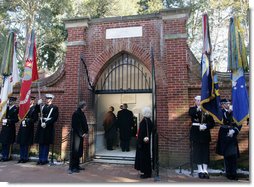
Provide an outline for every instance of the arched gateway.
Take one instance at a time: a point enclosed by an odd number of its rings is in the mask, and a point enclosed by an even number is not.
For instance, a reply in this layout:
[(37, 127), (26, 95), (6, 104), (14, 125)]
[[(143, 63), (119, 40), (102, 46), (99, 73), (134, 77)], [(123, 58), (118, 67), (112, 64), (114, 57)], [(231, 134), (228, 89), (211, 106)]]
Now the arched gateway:
[[(103, 151), (102, 125), (102, 117), (109, 106), (113, 105), (117, 112), (121, 103), (126, 102), (139, 121), (140, 109), (144, 106), (152, 106), (152, 95), (151, 91), (152, 73), (151, 59), (154, 63), (156, 90), (156, 113), (158, 137), (158, 152), (160, 165), (173, 167), (188, 163), (190, 159), (189, 125), (190, 121), (188, 114), (189, 107), (193, 105), (193, 99), (195, 95), (200, 94), (200, 77), (199, 64), (190, 51), (187, 44), (187, 37), (186, 24), (189, 14), (189, 9), (168, 9), (155, 14), (98, 19), (78, 18), (64, 20), (66, 28), (68, 32), (67, 47), (65, 62), (56, 73), (49, 77), (41, 80), (41, 93), (51, 92), (56, 95), (54, 103), (59, 107), (59, 119), (56, 125), (55, 155), (61, 160), (69, 158), (69, 137), (71, 118), (72, 114), (80, 100), (87, 100), (88, 106), (86, 114), (89, 126), (89, 137), (85, 142), (84, 157), (83, 161), (92, 160)], [(219, 75), (221, 93), (222, 97), (229, 96), (231, 88), (228, 74)], [(239, 136), (240, 148), (242, 153), (248, 153), (248, 128), (245, 124)], [(219, 159), (214, 150), (217, 138), (218, 126), (212, 130), (211, 159)], [(154, 59), (149, 51), (153, 48)], [(33, 88), (32, 92), (36, 95), (37, 89)]]

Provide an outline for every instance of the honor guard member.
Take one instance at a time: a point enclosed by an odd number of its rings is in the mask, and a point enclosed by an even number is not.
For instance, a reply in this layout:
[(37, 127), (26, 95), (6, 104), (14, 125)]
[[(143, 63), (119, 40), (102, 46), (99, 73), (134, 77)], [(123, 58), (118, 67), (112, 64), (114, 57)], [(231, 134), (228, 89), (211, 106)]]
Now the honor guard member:
[(207, 169), (209, 162), (209, 152), (210, 154), (209, 146), (211, 139), (210, 129), (214, 127), (215, 123), (212, 117), (212, 116), (209, 115), (203, 112), (202, 111), (200, 106), (201, 96), (196, 96), (195, 99), (195, 105), (194, 107), (190, 107), (189, 112), (190, 117), (191, 115), (192, 126), (191, 124), (190, 135), (190, 140), (192, 144), (193, 148), (193, 161), (196, 165), (197, 163), (198, 170), (198, 174), (199, 178), (204, 179), (209, 179), (209, 175)]
[(216, 149), (216, 153), (220, 155), (224, 156), (224, 164), (226, 173), (226, 177), (231, 180), (238, 180), (237, 173), (237, 159), (239, 156), (239, 150), (237, 136), (239, 133), (242, 127), (242, 125), (237, 126), (237, 124), (233, 122), (232, 115), (232, 105), (230, 105), (230, 101), (226, 99), (222, 99), (221, 102), (223, 117), (223, 126), (222, 124), (219, 130), (218, 137), (218, 139)]
[(30, 108), (24, 119), (21, 121), (19, 131), (17, 137), (17, 144), (21, 145), (20, 146), (20, 158), (18, 162), (19, 163), (25, 163), (28, 161), (29, 145), (30, 147), (33, 143), (34, 139), (34, 124), (38, 121), (39, 105), (35, 104), (35, 98), (36, 97), (32, 96), (30, 98)]
[[(54, 95), (52, 94), (47, 94), (45, 95), (46, 99), (46, 104), (42, 106), (42, 116), (40, 117), (36, 133), (35, 142), (39, 144), (39, 159), (37, 163), (37, 165), (44, 165), (48, 163), (49, 146), (54, 143), (55, 130), (54, 123), (57, 121), (59, 113), (58, 112), (58, 107), (52, 104), (53, 98), (54, 100)], [(38, 102), (38, 104), (42, 104), (41, 98)]]
[(18, 99), (15, 97), (9, 97), (9, 100), (6, 112), (6, 118), (2, 119), (2, 129), (0, 135), (0, 141), (2, 144), (2, 157), (1, 161), (8, 161), (12, 158), (10, 158), (11, 153), (12, 145), (15, 141), (16, 133), (16, 129), (15, 124), (19, 121), (18, 116), (18, 108), (15, 104), (15, 101)]

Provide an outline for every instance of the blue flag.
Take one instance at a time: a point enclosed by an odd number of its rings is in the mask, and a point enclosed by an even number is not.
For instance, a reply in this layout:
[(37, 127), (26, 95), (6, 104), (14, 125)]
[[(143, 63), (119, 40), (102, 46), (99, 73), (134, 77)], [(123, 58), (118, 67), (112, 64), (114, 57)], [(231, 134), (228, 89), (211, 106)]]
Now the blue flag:
[(212, 65), (210, 59), (211, 51), (211, 47), (209, 31), (208, 17), (206, 13), (203, 16), (203, 49), (201, 61), (202, 78), (201, 97), (201, 106), (202, 110), (208, 113), (213, 117), (215, 121), (221, 124), (223, 124), (223, 117), (220, 102), (220, 98), (218, 82), (217, 76), (213, 70), (212, 69)]
[(223, 124), (223, 117), (220, 102), (220, 98), (218, 82), (217, 76), (214, 71), (211, 71), (211, 69), (208, 57), (204, 54), (203, 54), (201, 59), (202, 77), (201, 97), (201, 109), (208, 113), (213, 117), (215, 121), (221, 124)]
[(228, 44), (228, 70), (230, 70), (232, 74), (231, 73), (232, 85), (232, 95), (233, 115), (233, 119), (237, 125), (241, 125), (249, 116), (249, 103), (248, 94), (246, 86), (246, 83), (244, 75), (244, 71), (248, 71), (248, 64), (245, 46), (243, 39), (239, 22), (237, 18), (236, 17), (232, 17), (231, 19), (230, 17), (229, 33)]

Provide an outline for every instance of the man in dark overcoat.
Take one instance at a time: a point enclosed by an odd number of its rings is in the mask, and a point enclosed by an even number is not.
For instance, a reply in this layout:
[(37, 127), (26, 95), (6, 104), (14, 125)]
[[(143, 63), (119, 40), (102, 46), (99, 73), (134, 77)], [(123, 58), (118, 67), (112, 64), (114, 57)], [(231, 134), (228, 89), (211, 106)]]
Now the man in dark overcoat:
[(28, 156), (29, 150), (29, 145), (30, 147), (33, 143), (34, 139), (34, 124), (38, 121), (39, 105), (36, 105), (35, 102), (35, 98), (36, 97), (32, 96), (30, 98), (30, 107), (28, 112), (23, 120), (21, 121), (19, 131), (17, 137), (17, 144), (21, 145), (20, 146), (20, 158), (18, 162), (19, 163), (25, 163), (28, 161), (29, 155)]
[(2, 156), (1, 161), (8, 161), (12, 158), (10, 157), (11, 153), (12, 145), (15, 141), (16, 133), (16, 129), (15, 124), (19, 121), (18, 116), (18, 108), (15, 104), (15, 101), (18, 99), (15, 97), (9, 97), (9, 101), (6, 112), (6, 116), (3, 120), (2, 118), (2, 129), (0, 135), (0, 141), (2, 144)]
[(69, 167), (69, 174), (76, 173), (77, 173), (81, 170), (85, 170), (84, 169), (79, 166), (80, 158), (82, 157), (83, 153), (83, 137), (87, 137), (88, 131), (88, 126), (86, 117), (84, 111), (85, 113), (86, 107), (86, 102), (82, 101), (81, 101), (77, 109), (73, 114), (72, 116), (72, 120), (71, 127), (72, 125), (71, 142), (70, 162)]
[(189, 113), (192, 122), (190, 130), (190, 139), (193, 149), (193, 161), (196, 165), (197, 163), (198, 170), (198, 174), (199, 178), (204, 179), (209, 179), (209, 175), (207, 169), (210, 159), (210, 151), (209, 147), (210, 147), (211, 138), (210, 129), (214, 127), (215, 123), (211, 115), (208, 114), (202, 111), (200, 105), (201, 96), (196, 96), (195, 99), (195, 106), (189, 108)]
[[(50, 144), (54, 144), (55, 130), (55, 122), (57, 121), (59, 113), (58, 111), (58, 107), (54, 105), (53, 104), (54, 95), (52, 94), (47, 94), (45, 95), (46, 99), (46, 104), (42, 106), (42, 116), (39, 120), (39, 121), (36, 133), (35, 142), (39, 144), (39, 159), (37, 163), (37, 165), (44, 165), (48, 163), (48, 159), (49, 149)], [(42, 103), (40, 99), (38, 103)]]
[(117, 115), (117, 124), (120, 131), (120, 146), (123, 152), (126, 151), (130, 151), (130, 145), (131, 133), (131, 129), (133, 125), (134, 121), (134, 117), (133, 112), (127, 109), (128, 107), (127, 103), (123, 104), (123, 109), (118, 112)]
[(115, 114), (113, 112), (115, 107), (111, 106), (110, 105), (109, 110), (105, 115), (103, 121), (103, 125), (105, 133), (105, 137), (106, 141), (107, 150), (113, 150), (113, 145), (115, 138), (116, 140), (117, 135), (116, 118)]
[(223, 126), (222, 124), (219, 130), (218, 137), (218, 139), (216, 149), (216, 153), (220, 155), (224, 156), (224, 162), (226, 174), (226, 177), (231, 180), (238, 180), (237, 173), (237, 158), (239, 158), (239, 150), (237, 136), (239, 133), (242, 127), (242, 125), (238, 125), (233, 121), (232, 116), (232, 106), (230, 105), (230, 101), (227, 99), (222, 99), (221, 102), (223, 117)]

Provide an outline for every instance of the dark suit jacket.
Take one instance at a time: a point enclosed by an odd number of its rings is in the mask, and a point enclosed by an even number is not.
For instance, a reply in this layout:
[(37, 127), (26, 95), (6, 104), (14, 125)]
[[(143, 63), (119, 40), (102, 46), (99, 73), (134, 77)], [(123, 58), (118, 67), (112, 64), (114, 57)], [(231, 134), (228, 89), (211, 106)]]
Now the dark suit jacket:
[(44, 105), (42, 110), (42, 114), (43, 118), (47, 118), (49, 113), (50, 113), (50, 110), (53, 109), (51, 115), (49, 116), (50, 120), (47, 121), (43, 119), (43, 123), (44, 121), (46, 123), (46, 127), (44, 128), (41, 127), (41, 120), (39, 120), (39, 121), (36, 133), (35, 142), (35, 143), (44, 144), (52, 144), (54, 143), (55, 131), (54, 123), (57, 121), (59, 113), (58, 111), (58, 107), (52, 104), (50, 105)]
[(20, 124), (19, 133), (18, 131), (17, 139), (17, 143), (23, 145), (32, 145), (34, 140), (34, 124), (38, 121), (39, 105), (35, 105), (31, 107), (30, 108), (24, 120), (23, 121), (25, 121), (25, 126), (22, 125), (22, 122)]
[(3, 144), (13, 144), (15, 141), (16, 133), (16, 129), (15, 124), (19, 121), (18, 116), (18, 107), (14, 106), (13, 106), (10, 110), (8, 105), (6, 112), (6, 117), (7, 121), (6, 125), (3, 125), (2, 128), (0, 135), (0, 142)]
[(123, 140), (130, 140), (131, 136), (131, 127), (132, 127), (134, 122), (133, 115), (132, 111), (131, 111), (127, 109), (122, 109), (122, 110), (118, 112), (117, 117), (117, 125), (120, 130), (120, 139)]

